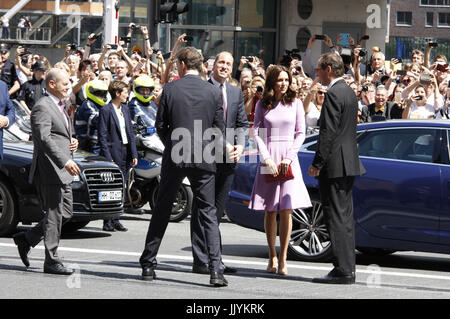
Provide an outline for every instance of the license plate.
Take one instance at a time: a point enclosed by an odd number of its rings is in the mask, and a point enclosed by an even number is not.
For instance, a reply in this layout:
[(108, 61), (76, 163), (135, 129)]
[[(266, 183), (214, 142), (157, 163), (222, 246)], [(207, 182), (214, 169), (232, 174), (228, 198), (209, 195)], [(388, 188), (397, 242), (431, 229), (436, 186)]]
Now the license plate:
[(122, 199), (122, 191), (120, 190), (118, 191), (100, 191), (98, 194), (98, 202), (119, 201), (123, 200)]

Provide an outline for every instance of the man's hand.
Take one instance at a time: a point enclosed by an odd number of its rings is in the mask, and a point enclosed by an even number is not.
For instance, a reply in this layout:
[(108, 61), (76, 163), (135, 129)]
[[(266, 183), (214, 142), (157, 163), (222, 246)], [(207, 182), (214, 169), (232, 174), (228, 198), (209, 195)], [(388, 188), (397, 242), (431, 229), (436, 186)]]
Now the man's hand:
[(87, 44), (92, 45), (96, 40), (97, 39), (93, 37), (95, 37), (95, 33), (91, 33), (88, 38), (87, 40)]
[(81, 172), (80, 168), (78, 166), (73, 160), (69, 160), (65, 167), (65, 168), (71, 176), (75, 176), (80, 174)]
[(138, 159), (137, 158), (133, 158), (132, 161), (132, 167), (135, 167), (138, 163)]
[(236, 164), (239, 160), (241, 155), (242, 155), (244, 148), (244, 146), (242, 145), (234, 145), (232, 151), (228, 153), (231, 160), (233, 160)]
[(2, 115), (0, 115), (0, 129), (8, 125), (9, 122), (7, 117), (6, 117)]
[(308, 170), (308, 175), (312, 177), (315, 177), (319, 176), (320, 172), (321, 171), (317, 168), (311, 165)]
[(71, 152), (76, 152), (78, 148), (78, 140), (75, 138), (71, 138), (70, 148)]

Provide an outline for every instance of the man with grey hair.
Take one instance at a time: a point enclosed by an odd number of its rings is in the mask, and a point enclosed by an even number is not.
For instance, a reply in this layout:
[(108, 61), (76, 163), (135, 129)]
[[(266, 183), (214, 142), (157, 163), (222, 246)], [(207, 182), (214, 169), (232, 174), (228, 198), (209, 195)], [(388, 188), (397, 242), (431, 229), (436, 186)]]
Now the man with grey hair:
[(382, 120), (393, 119), (401, 119), (403, 110), (401, 108), (397, 103), (388, 101), (388, 92), (384, 85), (379, 85), (376, 90), (375, 103), (368, 105), (368, 122), (373, 122)]
[(59, 243), (62, 225), (71, 219), (73, 212), (73, 200), (71, 184), (74, 176), (81, 173), (80, 169), (73, 159), (73, 152), (77, 151), (78, 141), (71, 137), (71, 127), (68, 115), (64, 107), (63, 100), (68, 98), (71, 85), (68, 74), (60, 69), (52, 68), (46, 75), (46, 86), (48, 94), (40, 99), (34, 106), (31, 113), (32, 136), (34, 145), (33, 158), (28, 181), (36, 186), (42, 208), (45, 212), (45, 216), (41, 222), (27, 232), (22, 232), (14, 235), (14, 241), (18, 247), (19, 254), (24, 265), (28, 268), (30, 264), (28, 256), (31, 247), (35, 247), (44, 238), (45, 251), (44, 273), (63, 275), (70, 275), (74, 271), (63, 266), (62, 262), (58, 255), (57, 250)]

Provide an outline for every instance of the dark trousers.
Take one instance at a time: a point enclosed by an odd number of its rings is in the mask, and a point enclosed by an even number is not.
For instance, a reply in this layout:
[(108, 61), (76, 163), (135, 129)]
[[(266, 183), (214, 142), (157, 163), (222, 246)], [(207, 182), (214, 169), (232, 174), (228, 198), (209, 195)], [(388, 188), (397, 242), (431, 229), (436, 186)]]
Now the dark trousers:
[(71, 185), (44, 185), (38, 182), (37, 181), (37, 186), (42, 208), (45, 212), (44, 218), (35, 226), (26, 233), (25, 236), (29, 244), (34, 247), (44, 238), (45, 252), (45, 263), (51, 265), (49, 264), (61, 263), (57, 253), (62, 227), (66, 222), (70, 220), (73, 214), (73, 198)]
[(194, 196), (194, 200), (197, 204), (197, 215), (190, 218), (197, 218), (205, 232), (209, 269), (212, 271), (220, 271), (220, 262), (221, 258), (220, 249), (220, 236), (216, 213), (214, 188), (215, 184), (215, 177), (214, 173), (195, 168), (178, 168), (169, 161), (163, 161), (160, 184), (156, 203), (147, 233), (145, 247), (140, 259), (140, 263), (142, 267), (156, 267), (157, 263), (156, 258), (160, 245), (170, 219), (173, 203), (175, 199), (176, 193), (185, 177), (189, 179)]
[[(235, 171), (235, 165), (231, 165), (224, 163), (218, 163), (217, 166), (215, 181), (215, 202), (217, 221), (218, 225), (219, 225), (224, 214), (226, 201), (227, 201), (228, 195), (232, 185)], [(204, 229), (199, 221), (196, 200), (193, 203), (191, 214), (191, 240), (193, 256), (193, 263), (196, 265), (203, 265), (208, 264), (207, 243)], [(222, 251), (222, 244), (220, 241), (220, 251)], [(221, 269), (225, 268), (224, 267), (221, 261)]]
[(319, 180), (320, 198), (321, 198), (325, 224), (329, 230), (333, 254), (333, 266), (344, 275), (349, 275), (355, 272), (355, 238), (353, 210), (352, 189), (354, 180), (353, 176), (342, 177), (338, 178), (328, 178), (325, 173), (320, 173)]
[[(128, 181), (129, 170), (131, 166), (131, 165), (127, 159), (129, 150), (128, 146), (129, 144), (126, 145), (122, 144), (121, 147), (122, 147), (122, 151), (123, 157), (120, 161), (116, 160), (115, 161), (122, 173), (125, 190), (126, 190), (127, 181)], [(111, 219), (106, 219), (104, 220), (104, 224), (112, 222), (113, 223), (118, 222), (120, 218), (119, 217), (115, 217)]]

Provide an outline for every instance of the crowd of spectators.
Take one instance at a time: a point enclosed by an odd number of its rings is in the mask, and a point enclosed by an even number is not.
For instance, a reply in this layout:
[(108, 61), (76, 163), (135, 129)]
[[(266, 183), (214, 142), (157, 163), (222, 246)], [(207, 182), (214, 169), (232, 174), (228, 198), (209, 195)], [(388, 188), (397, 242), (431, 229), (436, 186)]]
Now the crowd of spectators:
[[(333, 52), (342, 56), (346, 69), (345, 80), (358, 97), (359, 105), (358, 122), (367, 122), (388, 119), (449, 119), (450, 89), (449, 90), (450, 70), (446, 56), (438, 55), (432, 62), (429, 57), (434, 44), (428, 43), (425, 53), (418, 50), (413, 50), (410, 64), (395, 58), (386, 63), (384, 53), (377, 47), (365, 49), (365, 36), (357, 42), (350, 38), (349, 46), (340, 46), (340, 36), (333, 42), (326, 34), (318, 38), (314, 34), (309, 41), (303, 60), (298, 50), (287, 51), (276, 63), (288, 67), (292, 75), (292, 88), (304, 105), (307, 127), (319, 126), (320, 111), (328, 88), (319, 83), (315, 76), (315, 63), (311, 57), (312, 47), (322, 42)], [(98, 37), (94, 34), (90, 35), (83, 49), (67, 44), (64, 58), (53, 66), (68, 71), (72, 84), (72, 94), (67, 106), (73, 121), (77, 110), (86, 99), (86, 84), (96, 79), (104, 81), (108, 84), (113, 80), (120, 80), (132, 86), (135, 79), (142, 75), (149, 75), (154, 81), (153, 93), (156, 105), (164, 84), (178, 78), (174, 57), (178, 48), (187, 42), (185, 33), (179, 37), (170, 54), (164, 55), (161, 51), (154, 52), (150, 44), (147, 27), (139, 26), (145, 41), (144, 47), (131, 46), (131, 34), (137, 27), (131, 23), (127, 37), (122, 38), (117, 46), (105, 45), (100, 53), (91, 53), (91, 47)], [(0, 68), (2, 67), (1, 79), (7, 83), (11, 98), (18, 100), (25, 113), (29, 113), (37, 99), (45, 93), (45, 73), (51, 66), (47, 58), (39, 54), (33, 54), (20, 46), (16, 49), (14, 58), (10, 59), (10, 50), (4, 42), (0, 47)], [(267, 67), (261, 58), (254, 56), (244, 56), (239, 59), (234, 78), (229, 79), (230, 83), (242, 89), (246, 113), (249, 120), (253, 122), (256, 103), (262, 98), (265, 84), (265, 71)], [(211, 61), (205, 60), (203, 77), (207, 79), (211, 70)]]

